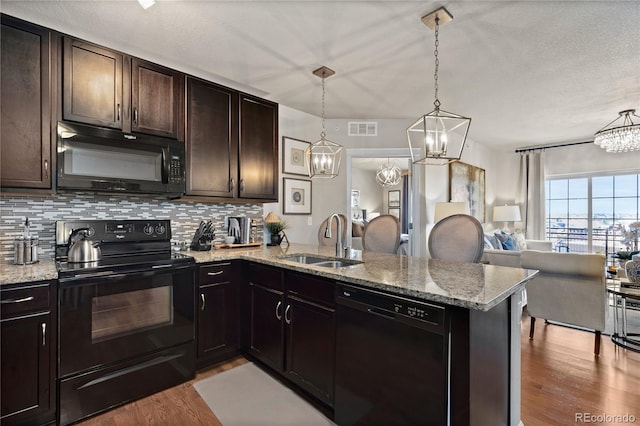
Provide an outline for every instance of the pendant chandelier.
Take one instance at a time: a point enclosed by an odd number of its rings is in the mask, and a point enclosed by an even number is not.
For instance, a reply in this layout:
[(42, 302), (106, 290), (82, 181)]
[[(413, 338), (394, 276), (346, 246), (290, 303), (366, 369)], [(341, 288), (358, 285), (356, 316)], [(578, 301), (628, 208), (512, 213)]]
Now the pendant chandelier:
[[(619, 112), (619, 117), (605, 126), (595, 134), (594, 143), (609, 152), (616, 153), (634, 151), (640, 151), (640, 116), (636, 115), (634, 109), (630, 109)], [(637, 119), (635, 124), (633, 120), (634, 116)]]
[(319, 140), (313, 143), (305, 149), (305, 160), (307, 164), (309, 178), (333, 178), (337, 176), (339, 172), (341, 156), (342, 146), (326, 139), (325, 126), (325, 79), (335, 74), (330, 68), (323, 66), (313, 71), (313, 74), (322, 79), (322, 129)]
[(377, 183), (384, 187), (396, 186), (400, 183), (402, 174), (400, 169), (397, 164), (388, 162), (390, 161), (387, 158), (387, 163), (383, 164), (378, 167), (376, 175), (376, 179)]
[(434, 74), (435, 90), (434, 110), (427, 114), (422, 116), (411, 126), (407, 130), (407, 135), (413, 162), (419, 164), (429, 164), (442, 165), (460, 159), (470, 125), (471, 119), (460, 115), (441, 110), (441, 103), (438, 98), (438, 82), (439, 60), (438, 54), (439, 40), (439, 28), (454, 18), (444, 7), (442, 7), (422, 17), (423, 23), (435, 31), (435, 70)]

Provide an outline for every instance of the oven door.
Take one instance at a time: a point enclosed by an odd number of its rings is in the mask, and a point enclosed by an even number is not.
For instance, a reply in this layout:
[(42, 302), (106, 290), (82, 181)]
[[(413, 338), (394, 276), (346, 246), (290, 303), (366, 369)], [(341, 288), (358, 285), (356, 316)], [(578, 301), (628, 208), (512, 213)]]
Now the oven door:
[(188, 342), (194, 341), (194, 281), (195, 265), (122, 274), (113, 274), (103, 277), (59, 279), (59, 377), (116, 362), (122, 362), (142, 355)]

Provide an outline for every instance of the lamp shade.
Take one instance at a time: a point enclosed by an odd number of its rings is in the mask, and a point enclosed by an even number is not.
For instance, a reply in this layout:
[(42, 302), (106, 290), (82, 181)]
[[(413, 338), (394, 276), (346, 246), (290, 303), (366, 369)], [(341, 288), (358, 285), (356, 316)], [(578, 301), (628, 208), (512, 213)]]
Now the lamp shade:
[(517, 205), (506, 205), (502, 206), (495, 206), (493, 209), (493, 222), (509, 222), (511, 221), (516, 222), (521, 221), (520, 207)]
[(467, 202), (439, 202), (435, 204), (434, 224), (445, 218), (457, 214), (469, 214), (469, 207)]
[(280, 221), (280, 219), (275, 213), (271, 212), (270, 211), (264, 221), (266, 223), (279, 223)]

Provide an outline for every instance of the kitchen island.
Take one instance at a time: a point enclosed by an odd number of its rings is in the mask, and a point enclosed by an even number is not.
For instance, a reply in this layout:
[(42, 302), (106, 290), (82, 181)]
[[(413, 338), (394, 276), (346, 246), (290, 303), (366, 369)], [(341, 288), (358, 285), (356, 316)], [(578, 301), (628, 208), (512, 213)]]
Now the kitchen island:
[[(250, 271), (274, 271), (281, 274), (283, 286), (281, 296), (283, 307), (280, 313), (286, 319), (284, 306), (298, 297), (287, 290), (291, 278), (304, 280), (297, 283), (325, 283), (336, 289), (347, 286), (409, 301), (437, 307), (444, 311), (441, 335), (444, 348), (447, 418), (450, 424), (501, 424), (518, 425), (520, 421), (520, 294), (527, 281), (536, 275), (535, 271), (481, 264), (473, 264), (369, 252), (350, 251), (348, 265), (343, 266), (319, 262), (307, 264), (299, 262), (304, 258), (335, 259), (334, 248), (292, 244), (288, 246), (227, 249), (220, 249), (204, 252), (185, 251), (187, 255), (193, 256), (201, 269), (230, 262), (240, 266), (239, 282), (243, 288), (251, 287), (253, 280), (258, 288), (263, 284), (251, 277)], [(55, 267), (44, 261), (35, 267), (5, 265), (0, 276), (0, 283), (4, 284), (57, 278), (51, 275)], [(327, 305), (331, 311), (331, 302), (337, 310), (335, 330), (340, 330), (340, 305), (334, 303), (338, 295)], [(344, 371), (346, 367), (340, 365), (340, 345), (335, 345), (336, 372)], [(253, 343), (241, 346), (241, 353), (252, 355)], [(270, 369), (286, 378), (290, 368), (286, 366), (281, 370)], [(336, 380), (336, 407), (339, 406), (340, 382)], [(242, 322), (251, 315), (247, 309), (241, 312)], [(384, 368), (395, 368), (394, 360), (390, 359)], [(289, 313), (289, 319), (296, 318), (295, 305)], [(245, 307), (251, 304), (248, 299), (242, 299)], [(330, 412), (334, 404), (328, 399)], [(283, 319), (282, 328), (287, 329)]]

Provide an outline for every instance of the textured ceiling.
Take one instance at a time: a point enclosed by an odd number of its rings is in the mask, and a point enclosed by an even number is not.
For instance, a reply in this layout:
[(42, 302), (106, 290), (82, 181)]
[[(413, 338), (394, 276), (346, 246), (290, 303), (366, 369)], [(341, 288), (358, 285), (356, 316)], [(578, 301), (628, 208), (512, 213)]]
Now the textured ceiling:
[(640, 107), (640, 1), (464, 1), (439, 3), (426, 1), (211, 1), (159, 0), (151, 9), (143, 10), (135, 0), (107, 1), (21, 1), (1, 0), (0, 11), (21, 18), (270, 99), (296, 109), (320, 116), (321, 82), (311, 71), (324, 64), (335, 70), (336, 75), (326, 80), (326, 114), (328, 118), (374, 119), (379, 118), (412, 119), (433, 109), (434, 33), (421, 23), (421, 16), (444, 5), (455, 18), (440, 30), (440, 99), (444, 110), (471, 117), (470, 139), (498, 149), (591, 140), (593, 133), (615, 118), (620, 110)]

